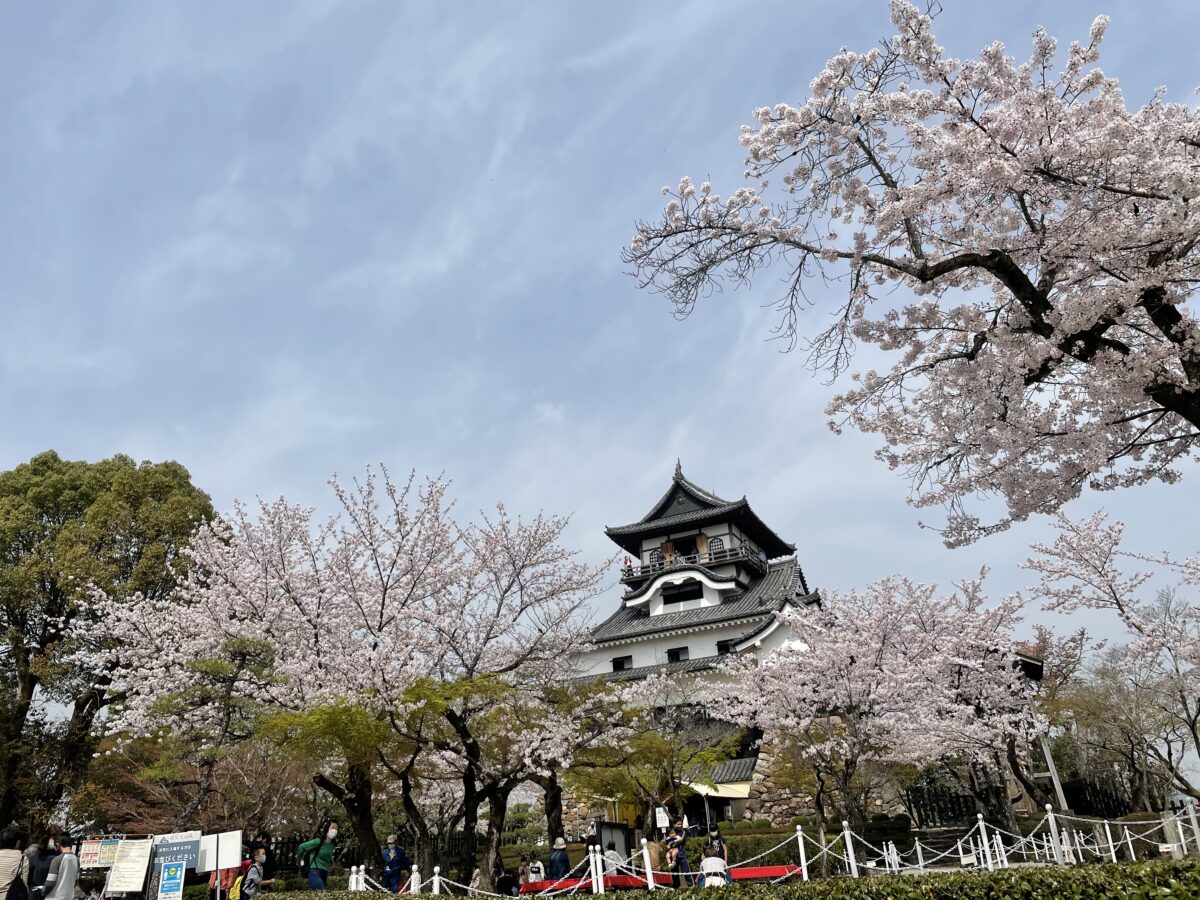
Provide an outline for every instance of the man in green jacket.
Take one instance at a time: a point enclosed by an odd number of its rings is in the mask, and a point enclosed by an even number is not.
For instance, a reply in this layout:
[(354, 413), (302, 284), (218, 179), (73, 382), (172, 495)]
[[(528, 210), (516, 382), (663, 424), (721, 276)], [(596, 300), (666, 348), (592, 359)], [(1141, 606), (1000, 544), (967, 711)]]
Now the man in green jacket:
[(296, 855), (297, 862), (308, 867), (308, 886), (310, 890), (326, 891), (329, 872), (331, 871), (335, 849), (334, 843), (338, 832), (337, 822), (329, 820), (322, 824), (316, 837), (299, 845)]

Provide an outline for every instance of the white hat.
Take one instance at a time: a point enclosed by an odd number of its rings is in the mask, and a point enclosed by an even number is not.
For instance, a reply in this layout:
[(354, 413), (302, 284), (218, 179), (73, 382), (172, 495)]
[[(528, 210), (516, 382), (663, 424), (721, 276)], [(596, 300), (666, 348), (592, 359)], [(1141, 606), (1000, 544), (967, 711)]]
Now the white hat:
[(560, 836), (556, 838), (553, 845), (553, 849), (566, 849), (566, 843), (564, 838)]

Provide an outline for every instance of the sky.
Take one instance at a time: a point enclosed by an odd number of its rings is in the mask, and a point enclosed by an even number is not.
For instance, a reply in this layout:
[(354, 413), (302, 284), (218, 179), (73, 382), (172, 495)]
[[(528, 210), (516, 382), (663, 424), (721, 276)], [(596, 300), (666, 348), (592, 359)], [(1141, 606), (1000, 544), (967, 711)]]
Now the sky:
[[(615, 553), (602, 528), (638, 520), (666, 488), (677, 458), (689, 478), (722, 496), (748, 496), (759, 515), (796, 546), (810, 585), (843, 590), (896, 571), (944, 585), (991, 565), (991, 591), (1002, 595), (1030, 582), (1017, 567), (1028, 543), (1050, 533), (1044, 520), (951, 552), (920, 521), (937, 523), (938, 511), (911, 508), (906, 483), (873, 458), (878, 438), (829, 432), (822, 412), (832, 390), (769, 336), (778, 284), (762, 278), (752, 290), (715, 296), (679, 322), (661, 297), (639, 291), (618, 258), (637, 220), (661, 209), (660, 187), (687, 173), (727, 193), (743, 171), (738, 130), (756, 106), (803, 101), (809, 81), (842, 45), (863, 50), (891, 31), (886, 2), (634, 3), (153, 3), (5, 4), (0, 43), (0, 106), (6, 118), (0, 160), (0, 469), (51, 448), (68, 458), (178, 459), (223, 510), (236, 499), (281, 496), (332, 512), (328, 477), (358, 475), (369, 464), (449, 475), (467, 512), (504, 500), (512, 511), (571, 513), (569, 540), (594, 562)], [(1038, 24), (1065, 42), (1085, 38), (1095, 14), (1111, 15), (1101, 66), (1121, 79), (1131, 105), (1166, 84), (1172, 98), (1192, 102), (1200, 4), (1098, 1), (981, 3), (947, 0), (936, 31), (951, 54), (964, 56), (999, 38), (1022, 57)], [(1200, 473), (1191, 465), (1182, 483), (1081, 498), (1070, 512), (1106, 509), (1127, 522), (1131, 549), (1195, 552)], [(816, 285), (812, 327), (827, 313)], [(601, 612), (618, 602), (615, 586), (596, 605)]]

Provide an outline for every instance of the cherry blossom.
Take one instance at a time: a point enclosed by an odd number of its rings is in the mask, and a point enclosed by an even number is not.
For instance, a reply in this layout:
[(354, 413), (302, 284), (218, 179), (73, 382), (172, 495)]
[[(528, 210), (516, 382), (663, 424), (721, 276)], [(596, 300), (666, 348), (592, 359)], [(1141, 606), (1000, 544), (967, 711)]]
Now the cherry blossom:
[(829, 594), (821, 609), (790, 609), (779, 614), (791, 632), (788, 642), (760, 659), (738, 658), (726, 667), (727, 680), (714, 684), (712, 702), (717, 713), (770, 734), (790, 736), (816, 773), (836, 790), (852, 819), (860, 825), (864, 814), (859, 780), (878, 763), (928, 763), (942, 759), (962, 759), (995, 765), (1009, 737), (1027, 737), (1036, 725), (1019, 668), (1011, 631), (1018, 620), (1020, 602), (1013, 600), (986, 606), (980, 579), (962, 583), (956, 592), (939, 597), (935, 586), (894, 575), (855, 591)]
[[(1107, 20), (1098, 17), (1085, 44), (1073, 44), (1061, 55), (1055, 40), (1039, 29), (1029, 58), (1020, 63), (998, 42), (965, 59), (950, 57), (934, 39), (932, 18), (904, 0), (891, 4), (895, 36), (867, 52), (842, 51), (812, 80), (807, 101), (755, 109), (756, 126), (742, 127), (747, 183), (726, 196), (686, 178), (669, 188), (662, 218), (640, 223), (624, 257), (641, 285), (664, 293), (681, 317), (726, 281), (743, 288), (759, 273), (785, 276), (781, 331), (794, 344), (802, 338), (812, 366), (839, 376), (850, 367), (856, 342), (886, 350), (891, 369), (858, 371), (827, 407), (834, 430), (850, 426), (886, 439), (878, 458), (911, 477), (916, 505), (947, 508), (946, 542), (957, 546), (1035, 514), (1053, 512), (1088, 486), (1104, 490), (1154, 480), (1174, 481), (1200, 439), (1200, 330), (1189, 308), (1200, 258), (1200, 220), (1190, 214), (1200, 191), (1200, 113), (1157, 94), (1138, 109), (1128, 107), (1118, 82), (1096, 67)], [(801, 334), (802, 307), (825, 304), (825, 287), (810, 295), (812, 277), (845, 285), (846, 295), (823, 330)], [(997, 521), (986, 521), (966, 503), (979, 494), (1001, 496), (1007, 508)]]

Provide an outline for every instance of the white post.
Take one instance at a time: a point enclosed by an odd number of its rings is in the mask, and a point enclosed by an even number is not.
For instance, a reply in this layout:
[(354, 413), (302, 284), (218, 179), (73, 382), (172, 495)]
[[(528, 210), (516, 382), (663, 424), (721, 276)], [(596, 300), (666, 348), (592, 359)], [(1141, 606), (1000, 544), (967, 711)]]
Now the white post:
[(1127, 826), (1123, 826), (1124, 834), (1124, 839), (1127, 845), (1130, 861), (1136, 861), (1136, 854), (1133, 843), (1131, 834)]
[(588, 869), (591, 892), (594, 896), (599, 892), (597, 883), (596, 862), (593, 845), (587, 844), (586, 849), (588, 864)]
[(922, 848), (919, 840), (915, 840), (916, 857), (918, 869), (918, 872), (923, 874), (925, 871), (924, 861)]
[(1118, 861), (1117, 853), (1113, 839), (1111, 829), (1108, 820), (1105, 820), (1103, 824), (1106, 838), (1108, 843), (1111, 859), (1114, 863)]
[(358, 866), (351, 866), (349, 874), (348, 887), (348, 891), (354, 892), (358, 890), (357, 883), (357, 876)]
[(1198, 823), (1196, 799), (1192, 798), (1188, 798), (1187, 804), (1188, 810), (1188, 815), (1193, 836), (1197, 849), (1197, 853), (1200, 854), (1200, 823)]
[(997, 861), (1001, 868), (1009, 868), (1006, 850), (1004, 844), (1001, 834), (998, 831), (993, 833)]
[(598, 892), (601, 896), (605, 894), (605, 877), (607, 868), (607, 864), (602, 852), (600, 845), (596, 844), (594, 848), (596, 863)]
[(858, 868), (852, 841), (852, 834), (848, 820), (843, 820), (843, 837), (846, 850), (846, 855), (851, 876), (855, 878), (859, 877), (858, 872)]
[(415, 863), (411, 868), (411, 874), (409, 884), (409, 893), (416, 894), (420, 893), (422, 885), (418, 866)]
[(433, 866), (432, 893), (436, 895), (440, 893), (440, 866)]
[(983, 846), (985, 861), (988, 872), (994, 871), (992, 852), (987, 832), (983, 814), (978, 812), (977, 816), (981, 842)]
[(647, 886), (647, 890), (655, 890), (656, 887), (651, 860), (648, 848), (648, 840), (644, 837), (641, 841), (642, 849), (642, 858), (646, 875)]
[(1031, 834), (1027, 839), (1032, 849), (1034, 860), (1039, 862), (1040, 858), (1040, 855), (1039, 843), (1036, 834)]
[(1075, 848), (1078, 854), (1078, 861), (1083, 864), (1086, 860), (1083, 843), (1078, 829), (1073, 829)]
[(890, 842), (890, 853), (893, 872), (900, 873), (901, 862), (899, 853), (894, 841)]
[(1069, 831), (1064, 831), (1062, 834), (1063, 854), (1068, 864), (1074, 864), (1078, 862), (1074, 854), (1071, 841), (1071, 835)]
[(802, 881), (809, 881), (807, 865), (806, 852), (804, 841), (803, 827), (800, 825), (796, 825), (796, 836), (799, 854), (799, 858)]
[(1047, 818), (1050, 829), (1051, 837), (1051, 842), (1054, 853), (1055, 862), (1060, 865), (1064, 864), (1061, 848), (1060, 835), (1053, 809), (1052, 804), (1046, 804), (1045, 808), (1047, 813)]

